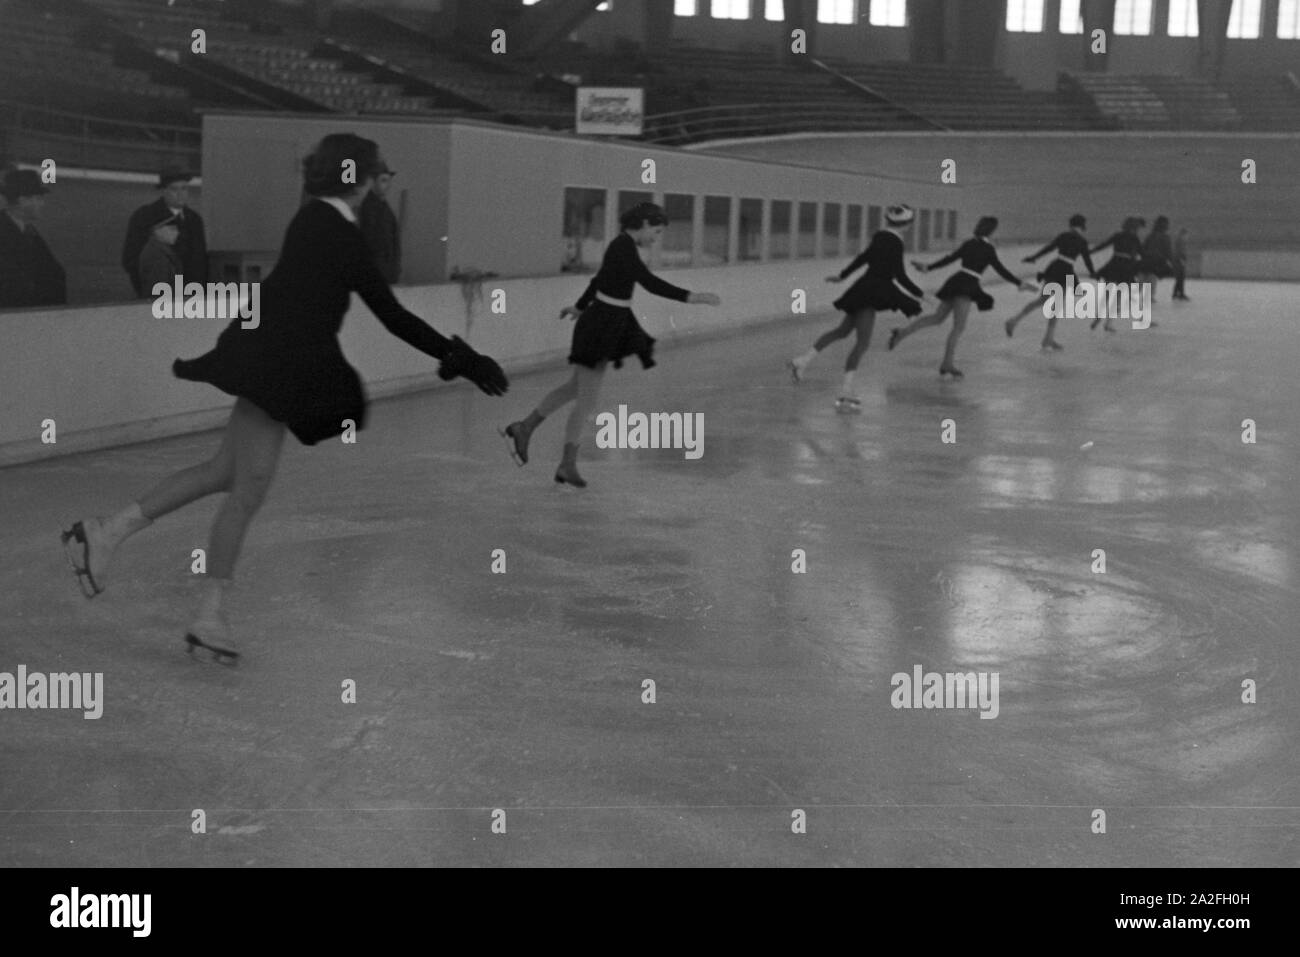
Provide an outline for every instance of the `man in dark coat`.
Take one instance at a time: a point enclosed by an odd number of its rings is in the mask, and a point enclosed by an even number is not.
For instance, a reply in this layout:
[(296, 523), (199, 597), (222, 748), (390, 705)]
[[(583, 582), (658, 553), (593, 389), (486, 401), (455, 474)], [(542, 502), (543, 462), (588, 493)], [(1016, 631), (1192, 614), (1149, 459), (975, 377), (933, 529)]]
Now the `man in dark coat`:
[(359, 217), (359, 227), (381, 273), (391, 286), (399, 281), (401, 270), (401, 250), (398, 220), (384, 198), (395, 173), (385, 165), (375, 177), (374, 184), (361, 205)]
[(20, 308), (66, 304), (66, 273), (34, 226), (44, 205), (44, 197), (48, 192), (37, 170), (13, 170), (5, 173), (2, 190), (7, 206), (0, 214), (0, 308)]
[(122, 252), (122, 266), (127, 273), (137, 297), (147, 297), (150, 291), (143, 286), (139, 273), (139, 261), (140, 255), (155, 225), (170, 217), (175, 217), (179, 235), (173, 248), (182, 263), (183, 282), (206, 283), (208, 278), (206, 235), (203, 221), (199, 214), (187, 206), (188, 184), (193, 177), (183, 170), (169, 169), (160, 174), (158, 188), (163, 192), (159, 199), (136, 210), (130, 218)]

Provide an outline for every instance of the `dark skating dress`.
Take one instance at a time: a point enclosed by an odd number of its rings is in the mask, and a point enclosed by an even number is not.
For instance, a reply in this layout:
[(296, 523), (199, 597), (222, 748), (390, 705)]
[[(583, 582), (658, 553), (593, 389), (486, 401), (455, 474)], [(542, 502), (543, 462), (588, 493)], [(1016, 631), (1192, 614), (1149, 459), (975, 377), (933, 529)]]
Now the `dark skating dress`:
[(981, 286), (980, 276), (990, 265), (1007, 281), (1018, 286), (1021, 280), (1010, 272), (1001, 262), (992, 243), (984, 237), (975, 237), (966, 241), (958, 249), (927, 267), (927, 271), (937, 269), (960, 259), (961, 270), (949, 277), (937, 292), (937, 298), (943, 301), (951, 301), (959, 297), (965, 297), (975, 303), (979, 311), (988, 311), (994, 306), (994, 299)]
[(601, 362), (610, 361), (616, 369), (621, 367), (625, 358), (636, 354), (645, 369), (654, 367), (653, 348), (656, 340), (647, 334), (637, 321), (630, 307), (604, 301), (597, 296), (630, 303), (635, 285), (639, 284), (653, 295), (686, 303), (691, 293), (656, 277), (641, 260), (634, 239), (624, 231), (607, 246), (600, 268), (575, 306), (580, 312), (573, 333), (569, 362), (595, 369)]
[(1090, 251), (1095, 252), (1113, 246), (1112, 258), (1098, 271), (1098, 278), (1111, 283), (1126, 284), (1133, 282), (1138, 270), (1142, 248), (1141, 239), (1136, 233), (1122, 231), (1114, 234), (1101, 244)]
[(1147, 237), (1144, 243), (1138, 272), (1164, 278), (1173, 275), (1172, 261), (1173, 255), (1171, 238), (1167, 232), (1153, 230)]
[(343, 356), (337, 337), (349, 305), (350, 295), (354, 290), (391, 333), (422, 352), (442, 360), (452, 343), (399, 304), (378, 269), (358, 228), (330, 203), (316, 199), (301, 207), (289, 225), (277, 265), (262, 284), (260, 294), (261, 319), (256, 328), (242, 328), (238, 316), (222, 332), (213, 350), (192, 360), (176, 360), (172, 368), (177, 378), (208, 383), (234, 396), (248, 399), (271, 417), (286, 424), (300, 442), (309, 446), (344, 432), (343, 419), (353, 419), (358, 429), (364, 427), (367, 403), (360, 377)]
[(1054, 283), (1064, 287), (1069, 277), (1078, 275), (1074, 267), (1076, 258), (1082, 257), (1090, 275), (1095, 275), (1096, 271), (1091, 260), (1086, 238), (1080, 233), (1072, 229), (1058, 235), (1054, 240), (1027, 258), (1031, 262), (1054, 250), (1058, 255), (1037, 275), (1039, 282), (1045, 285)]
[(906, 274), (903, 258), (904, 246), (901, 236), (891, 230), (883, 229), (874, 234), (868, 247), (839, 274), (842, 280), (865, 264), (868, 268), (866, 273), (844, 292), (833, 304), (836, 309), (848, 313), (869, 309), (879, 312), (899, 311), (908, 317), (919, 315), (923, 308), (918, 301), (900, 291), (895, 284), (895, 280), (918, 298), (924, 294)]

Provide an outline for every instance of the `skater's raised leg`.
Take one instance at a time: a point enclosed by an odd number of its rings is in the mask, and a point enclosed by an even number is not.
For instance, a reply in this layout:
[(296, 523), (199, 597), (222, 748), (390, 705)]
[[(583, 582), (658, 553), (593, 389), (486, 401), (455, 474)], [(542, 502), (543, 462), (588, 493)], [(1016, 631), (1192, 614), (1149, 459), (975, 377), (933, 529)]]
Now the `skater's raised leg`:
[(948, 301), (941, 301), (937, 310), (929, 315), (919, 316), (906, 326), (897, 328), (891, 331), (887, 349), (892, 350), (906, 338), (921, 329), (942, 324), (953, 309), (952, 303)]
[(566, 382), (551, 391), (526, 418), (512, 423), (502, 431), (513, 443), (514, 454), (520, 465), (526, 464), (528, 460), (528, 447), (531, 434), (545, 418), (576, 398), (577, 394), (577, 375), (576, 370)]
[(818, 353), (834, 342), (844, 338), (854, 332), (856, 325), (852, 314), (845, 313), (843, 318), (837, 326), (820, 336), (815, 342), (812, 348), (791, 360), (790, 367), (792, 374), (797, 382), (801, 379), (805, 370)]
[(1028, 302), (1020, 312), (1005, 322), (1004, 328), (1008, 337), (1012, 337), (1016, 326), (1026, 317), (1032, 312), (1041, 308), (1042, 304), (1042, 299)]

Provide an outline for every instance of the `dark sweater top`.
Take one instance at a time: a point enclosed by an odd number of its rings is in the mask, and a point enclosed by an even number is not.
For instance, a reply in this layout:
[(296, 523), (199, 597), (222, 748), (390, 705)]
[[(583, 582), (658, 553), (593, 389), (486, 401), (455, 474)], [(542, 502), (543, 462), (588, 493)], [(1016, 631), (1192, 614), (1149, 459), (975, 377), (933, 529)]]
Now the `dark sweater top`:
[(925, 295), (906, 274), (903, 257), (904, 251), (903, 239), (895, 233), (881, 229), (874, 234), (868, 247), (839, 274), (842, 280), (866, 264), (867, 272), (859, 282), (878, 281), (888, 283), (895, 280), (912, 294), (919, 297)]
[(446, 355), (451, 342), (398, 303), (357, 226), (347, 221), (340, 212), (325, 202), (313, 200), (302, 206), (289, 224), (277, 264), (261, 285), (261, 324), (257, 329), (237, 331), (240, 338), (251, 343), (255, 338), (307, 354), (316, 348), (338, 349), (335, 339), (349, 307), (351, 293), (355, 291), (390, 333), (422, 352), (440, 360)]
[(1122, 255), (1137, 259), (1141, 254), (1142, 244), (1140, 237), (1134, 233), (1125, 231), (1121, 231), (1114, 234), (1102, 243), (1092, 248), (1090, 252), (1094, 253), (1113, 245), (1114, 254)]
[(1072, 229), (1058, 235), (1055, 239), (1027, 258), (1031, 262), (1054, 250), (1060, 256), (1072, 261), (1081, 256), (1089, 272), (1095, 275), (1096, 271), (1090, 257), (1089, 250), (1086, 238), (1076, 230)]
[(642, 261), (637, 251), (636, 242), (624, 231), (607, 246), (600, 268), (576, 304), (576, 309), (585, 310), (594, 301), (597, 291), (613, 299), (631, 300), (635, 285), (639, 284), (651, 294), (676, 301), (686, 302), (690, 295), (690, 291), (671, 284), (655, 276)]
[(36, 228), (26, 230), (17, 224), (8, 213), (0, 208), (0, 308), (34, 307), (66, 304), (66, 273)]
[(983, 237), (973, 237), (965, 242), (954, 252), (927, 266), (927, 272), (942, 267), (960, 259), (962, 268), (981, 273), (990, 266), (1008, 282), (1019, 286), (1021, 280), (1009, 271), (1001, 262), (992, 243)]
[(1143, 245), (1143, 252), (1147, 258), (1159, 260), (1168, 261), (1173, 258), (1173, 252), (1171, 238), (1167, 232), (1153, 230), (1147, 237)]

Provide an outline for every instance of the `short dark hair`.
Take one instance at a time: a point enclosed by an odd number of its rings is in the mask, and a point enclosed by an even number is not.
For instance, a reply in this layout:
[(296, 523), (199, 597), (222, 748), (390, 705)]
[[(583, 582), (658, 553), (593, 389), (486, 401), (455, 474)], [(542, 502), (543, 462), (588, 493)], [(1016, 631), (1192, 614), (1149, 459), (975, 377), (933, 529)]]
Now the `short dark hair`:
[(1170, 222), (1167, 216), (1161, 215), (1156, 218), (1152, 228), (1156, 231), (1165, 231), (1169, 228)]
[[(349, 133), (328, 134), (302, 162), (304, 189), (309, 195), (317, 197), (343, 196), (353, 192), (360, 184), (377, 173), (381, 166), (378, 146), (374, 141)], [(355, 165), (356, 181), (351, 183), (343, 181), (343, 163), (350, 159)]]
[(999, 222), (996, 217), (988, 216), (984, 216), (979, 219), (974, 230), (974, 235), (978, 237), (985, 237), (991, 235), (996, 229)]
[(655, 203), (643, 202), (637, 204), (624, 212), (620, 218), (620, 229), (625, 230), (634, 230), (639, 229), (646, 225), (668, 225), (668, 219), (663, 209)]
[(1069, 226), (1072, 227), (1086, 228), (1086, 217), (1081, 214), (1074, 214), (1069, 220)]

